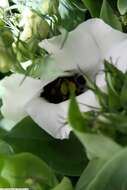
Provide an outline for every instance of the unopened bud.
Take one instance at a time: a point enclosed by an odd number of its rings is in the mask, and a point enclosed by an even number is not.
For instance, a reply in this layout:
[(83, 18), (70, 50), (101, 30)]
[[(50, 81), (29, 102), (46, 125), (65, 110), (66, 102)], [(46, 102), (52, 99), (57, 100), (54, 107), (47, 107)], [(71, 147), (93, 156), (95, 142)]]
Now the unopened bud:
[(29, 9), (27, 7), (27, 10), (26, 8), (22, 14), (22, 19), (20, 23), (20, 26), (24, 27), (24, 29), (22, 33), (21, 34), (20, 39), (23, 41), (25, 41), (29, 39), (33, 36), (35, 36), (40, 39), (43, 39), (47, 37), (49, 30), (49, 26), (47, 22), (48, 21), (46, 21), (34, 12), (33, 12)]

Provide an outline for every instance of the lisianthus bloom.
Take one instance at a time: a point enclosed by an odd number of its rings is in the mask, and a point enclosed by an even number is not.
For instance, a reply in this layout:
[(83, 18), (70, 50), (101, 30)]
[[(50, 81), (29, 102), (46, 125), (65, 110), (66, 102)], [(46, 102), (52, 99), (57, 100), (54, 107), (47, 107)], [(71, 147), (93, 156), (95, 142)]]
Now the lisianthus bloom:
[[(69, 33), (68, 38), (65, 40), (62, 35), (55, 37), (51, 39), (43, 40), (40, 44), (41, 48), (42, 47), (50, 53), (49, 59), (54, 61), (56, 68), (60, 69), (65, 72), (69, 70), (69, 73), (79, 73), (79, 68), (90, 77), (94, 80), (97, 74), (98, 84), (102, 89), (105, 85), (102, 79), (104, 79), (102, 75), (98, 74), (103, 67), (103, 63), (104, 59), (110, 60), (112, 59), (112, 63), (117, 65), (121, 70), (126, 71), (126, 54), (125, 50), (127, 45), (127, 35), (112, 28), (99, 19), (92, 19), (79, 25), (76, 29)], [(43, 97), (41, 97), (44, 87), (52, 81), (43, 80), (35, 79), (28, 77), (23, 81), (24, 76), (20, 74), (12, 74), (12, 75), (3, 79), (0, 84), (1, 92), (1, 96), (3, 103), (1, 110), (2, 113), (5, 118), (12, 120), (16, 123), (20, 121), (28, 115), (41, 127), (54, 137), (62, 139), (68, 137), (70, 132), (70, 128), (67, 124), (68, 100), (56, 104), (48, 101)], [(98, 102), (94, 94), (91, 90), (87, 90), (76, 97), (80, 108), (82, 112), (88, 111), (92, 109), (92, 107), (99, 107)]]

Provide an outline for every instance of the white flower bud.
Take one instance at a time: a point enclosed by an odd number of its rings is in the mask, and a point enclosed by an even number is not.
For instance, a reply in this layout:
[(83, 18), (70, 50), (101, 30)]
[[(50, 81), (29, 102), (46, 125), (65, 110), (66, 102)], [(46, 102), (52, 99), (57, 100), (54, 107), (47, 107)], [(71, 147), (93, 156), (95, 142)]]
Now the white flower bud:
[(0, 7), (3, 8), (8, 8), (9, 7), (9, 3), (8, 0), (0, 0)]
[(23, 41), (25, 41), (29, 39), (33, 36), (37, 36), (37, 38), (42, 39), (46, 38), (48, 34), (49, 30), (49, 26), (47, 22), (42, 18), (35, 13), (30, 10), (31, 9), (26, 8), (23, 12), (22, 14), (22, 18), (20, 24), (24, 29), (22, 33), (21, 34), (20, 39)]

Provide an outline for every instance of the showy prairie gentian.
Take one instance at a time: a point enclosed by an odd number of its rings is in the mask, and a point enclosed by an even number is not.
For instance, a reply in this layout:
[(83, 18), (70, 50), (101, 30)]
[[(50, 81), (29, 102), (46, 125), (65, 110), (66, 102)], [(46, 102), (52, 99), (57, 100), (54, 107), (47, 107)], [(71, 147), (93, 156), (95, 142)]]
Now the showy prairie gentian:
[[(127, 35), (112, 28), (99, 19), (91, 19), (79, 25), (76, 29), (69, 33), (68, 37), (63, 44), (63, 36), (61, 35), (54, 37), (50, 39), (43, 40), (39, 45), (46, 50), (50, 54), (49, 59), (52, 59), (57, 68), (58, 68), (65, 72), (69, 70), (69, 73), (79, 73), (79, 68), (91, 78), (95, 81), (95, 77), (97, 74), (97, 81), (99, 86), (103, 88), (105, 87), (104, 76), (99, 74), (100, 69), (103, 69), (103, 65), (104, 59), (111, 60), (112, 58), (112, 63), (117, 65), (116, 66), (123, 71), (126, 71), (126, 61)], [(70, 129), (67, 124), (68, 100), (57, 104), (49, 102), (47, 100), (40, 96), (45, 86), (51, 82), (32, 78), (28, 77), (22, 82), (24, 76), (19, 74), (13, 74), (10, 76), (4, 78), (1, 82), (0, 86), (3, 93), (1, 96), (3, 103), (1, 110), (2, 113), (5, 118), (18, 122), (28, 115), (41, 127), (51, 135), (56, 138), (64, 139), (69, 137)], [(87, 90), (80, 95), (76, 96), (80, 108), (83, 112), (91, 110), (90, 106), (99, 107), (98, 102), (94, 94), (91, 90)]]

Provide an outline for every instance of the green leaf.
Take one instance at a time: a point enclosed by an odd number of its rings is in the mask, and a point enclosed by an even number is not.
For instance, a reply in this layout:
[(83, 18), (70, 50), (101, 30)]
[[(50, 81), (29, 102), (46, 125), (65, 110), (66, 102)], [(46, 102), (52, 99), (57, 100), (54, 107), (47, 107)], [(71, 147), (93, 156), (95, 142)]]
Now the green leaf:
[(121, 15), (124, 15), (127, 11), (127, 1), (125, 0), (117, 0), (117, 3), (118, 9)]
[(1, 187), (5, 188), (9, 188), (10, 186), (9, 182), (4, 178), (2, 177), (0, 177), (0, 188), (3, 188)]
[(77, 103), (75, 98), (74, 97), (73, 95), (71, 98), (69, 109), (69, 116), (68, 114), (69, 118), (69, 122), (71, 126), (75, 129), (79, 131), (85, 131), (87, 130), (87, 126), (88, 126), (87, 122), (85, 122), (85, 119), (84, 119), (82, 114), (81, 113), (79, 109), (79, 107)]
[[(79, 1), (71, 0), (60, 0), (59, 3), (59, 13), (61, 18), (60, 23), (60, 25), (64, 27), (65, 29), (69, 31), (72, 30), (82, 22), (84, 21), (84, 17), (86, 9), (83, 11), (80, 10), (82, 9), (83, 10), (82, 2), (81, 4)], [(78, 6), (79, 8), (79, 9), (77, 8)], [(80, 8), (81, 6), (81, 9)]]
[(50, 188), (54, 187), (57, 183), (57, 180), (52, 170), (51, 169), (47, 164), (37, 157), (31, 154), (27, 153), (23, 153), (12, 156), (0, 157), (0, 160), (3, 160), (3, 167), (1, 170), (1, 176), (9, 182), (11, 187), (30, 187), (35, 190), (35, 184), (38, 184), (43, 187), (44, 186), (50, 187)]
[(84, 21), (84, 14), (86, 10), (86, 9), (83, 10), (84, 7), (83, 7), (82, 3), (74, 0), (60, 0), (59, 3), (59, 16), (60, 14), (59, 22), (60, 26), (61, 26), (67, 30), (68, 31), (72, 30), (77, 26)]
[(114, 112), (118, 112), (116, 111), (120, 110), (121, 106), (120, 101), (120, 97), (116, 94), (114, 94), (114, 93), (109, 87), (108, 92), (108, 101), (109, 111)]
[(107, 90), (108, 92), (108, 111), (111, 112), (116, 112), (120, 110), (121, 106), (120, 101), (120, 97), (116, 90), (115, 89), (113, 85), (112, 76), (108, 73), (106, 73)]
[(102, 8), (101, 9), (100, 18), (102, 18), (106, 23), (110, 25), (114, 28), (119, 30), (122, 31), (122, 28), (121, 23), (118, 17), (115, 13), (111, 6), (110, 5), (107, 0), (103, 0)]
[[(112, 112), (119, 112), (122, 108), (121, 102), (120, 99), (120, 95), (124, 82), (125, 78), (125, 74), (123, 73), (119, 70), (112, 64), (111, 64), (106, 61), (105, 60), (105, 65), (104, 63), (105, 69), (105, 76), (107, 87), (107, 100), (106, 105), (102, 104), (101, 103), (102, 107), (106, 108), (105, 111)], [(107, 105), (107, 109), (106, 106), (104, 106)], [(96, 91), (95, 92), (96, 94)]]
[(76, 137), (72, 134), (71, 134), (69, 139), (67, 140), (57, 140), (51, 137), (29, 118), (26, 118), (11, 130), (9, 133), (1, 135), (1, 139), (2, 138), (11, 145), (16, 153), (23, 152), (29, 152), (34, 154), (38, 156), (43, 160), (52, 168), (58, 173), (60, 173), (64, 175), (68, 175), (75, 176), (80, 175), (84, 168), (87, 163), (87, 161), (84, 150), (81, 144)]
[(117, 113), (108, 113), (103, 115), (105, 117), (102, 117), (102, 120), (100, 116), (99, 121), (100, 125), (101, 123), (100, 129), (102, 125), (102, 128), (106, 127), (105, 128), (105, 130), (108, 130), (106, 131), (114, 129), (114, 131), (118, 131), (124, 134), (127, 134), (127, 116), (123, 114)]
[[(82, 180), (82, 184), (80, 184), (78, 183), (76, 190), (118, 190), (126, 190), (127, 188), (127, 182), (126, 178), (127, 174), (127, 166), (126, 162), (127, 158), (127, 148), (126, 148), (121, 151), (117, 153), (119, 154), (112, 155), (112, 158), (111, 158), (101, 166), (101, 163), (100, 166), (102, 167), (98, 167), (98, 168), (95, 175), (94, 174), (93, 178), (89, 177), (92, 175), (91, 172), (91, 166), (89, 172), (87, 169), (87, 174), (89, 174), (90, 175), (85, 175), (81, 177), (85, 179), (84, 180), (88, 181), (88, 184), (85, 185), (85, 182), (83, 185), (83, 179)], [(90, 178), (89, 182), (88, 180), (88, 178)]]
[(95, 126), (96, 124), (94, 119), (97, 119), (93, 117), (92, 116), (92, 120), (89, 114), (88, 116), (88, 113), (84, 113), (84, 117), (81, 113), (74, 97), (72, 97), (71, 100), (69, 110), (69, 122), (70, 124), (73, 128), (75, 133), (81, 142), (84, 146), (85, 147), (87, 156), (90, 160), (94, 158), (100, 158), (107, 159), (112, 156), (112, 154), (116, 153), (117, 151), (121, 150), (121, 147), (112, 140), (109, 138), (101, 134), (95, 134), (96, 130)]
[(80, 177), (78, 182), (76, 186), (76, 190), (86, 190), (87, 187), (95, 177), (99, 171), (103, 166), (106, 161), (101, 159), (94, 159), (90, 161), (87, 167), (84, 171)]
[(114, 66), (115, 65), (108, 63), (110, 62), (105, 61), (105, 65), (104, 63), (105, 69), (105, 75), (108, 75), (106, 74), (110, 75), (110, 79), (109, 77), (110, 80), (107, 80), (107, 82), (110, 87), (113, 91), (116, 91), (116, 93), (120, 93), (125, 79), (125, 74)]
[(10, 155), (14, 154), (13, 148), (7, 143), (2, 140), (0, 140), (0, 155)]
[(107, 110), (108, 108), (108, 95), (100, 89), (97, 87), (96, 88), (94, 91), (94, 93), (95, 93), (97, 97), (102, 110)]
[(87, 83), (87, 85), (95, 94), (98, 99), (99, 102), (102, 109), (107, 110), (108, 108), (108, 103), (107, 105), (108, 101), (108, 95), (99, 88), (94, 81), (93, 81), (86, 75), (84, 76)]
[(123, 87), (121, 91), (120, 97), (121, 103), (124, 109), (127, 110), (127, 73), (126, 76)]
[(60, 184), (59, 184), (54, 188), (51, 190), (73, 190), (73, 188), (70, 180), (68, 179), (70, 178), (64, 177)]
[(87, 155), (90, 160), (93, 159), (98, 158), (107, 159), (107, 160), (115, 154), (122, 149), (122, 147), (116, 143), (111, 139), (101, 134), (82, 133), (80, 132), (75, 131), (75, 133), (81, 142), (84, 146), (86, 150)]
[(97, 1), (91, 0), (82, 0), (82, 1), (87, 8), (90, 12), (92, 17), (99, 17), (102, 3), (103, 0), (95, 0)]

